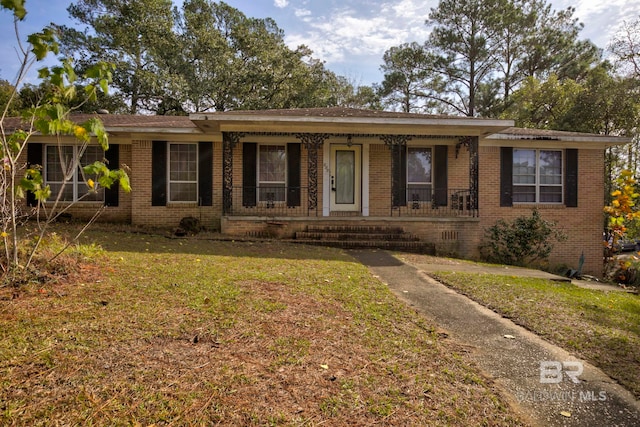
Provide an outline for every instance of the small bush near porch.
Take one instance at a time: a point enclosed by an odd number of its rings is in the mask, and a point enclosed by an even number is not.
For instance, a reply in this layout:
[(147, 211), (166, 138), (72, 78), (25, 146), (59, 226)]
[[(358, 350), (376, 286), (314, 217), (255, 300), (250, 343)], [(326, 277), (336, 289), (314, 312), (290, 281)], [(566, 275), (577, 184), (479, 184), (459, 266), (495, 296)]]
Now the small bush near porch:
[(102, 241), (103, 250), (86, 251), (73, 274), (60, 275), (56, 283), (28, 284), (19, 289), (0, 288), (0, 425), (290, 425), (521, 425), (517, 418), (491, 383), (465, 359), (464, 350), (440, 337), (434, 327), (395, 298), (367, 269), (340, 252), (326, 248), (294, 246), (281, 243), (223, 242), (200, 238), (178, 239), (106, 229), (85, 234), (84, 242)]

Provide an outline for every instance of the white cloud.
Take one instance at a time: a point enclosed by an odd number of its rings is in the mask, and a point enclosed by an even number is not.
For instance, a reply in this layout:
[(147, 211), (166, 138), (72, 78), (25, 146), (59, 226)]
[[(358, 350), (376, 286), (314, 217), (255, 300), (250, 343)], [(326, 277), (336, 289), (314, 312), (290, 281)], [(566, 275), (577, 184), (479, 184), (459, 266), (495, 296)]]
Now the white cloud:
[(305, 22), (307, 22), (312, 14), (311, 10), (305, 9), (295, 9), (294, 14), (297, 18), (299, 18)]
[[(425, 41), (431, 29), (425, 23), (432, 8), (437, 8), (439, 0), (326, 0), (320, 1), (296, 0), (289, 0), (292, 6), (296, 6), (294, 15), (297, 22), (288, 27), (286, 33), (287, 44), (294, 47), (303, 43), (311, 48), (315, 57), (325, 61), (330, 68), (336, 71), (347, 68), (349, 72), (366, 69), (370, 76), (375, 74), (381, 63), (384, 52), (391, 47), (404, 43)], [(576, 8), (574, 16), (585, 25), (580, 37), (591, 39), (598, 47), (605, 48), (611, 38), (620, 28), (624, 20), (631, 21), (637, 19), (640, 12), (640, 3), (636, 0), (547, 0), (555, 10), (561, 10), (571, 6)]]
[(274, 0), (274, 3), (275, 7), (280, 8), (284, 8), (288, 6), (289, 2), (288, 0)]

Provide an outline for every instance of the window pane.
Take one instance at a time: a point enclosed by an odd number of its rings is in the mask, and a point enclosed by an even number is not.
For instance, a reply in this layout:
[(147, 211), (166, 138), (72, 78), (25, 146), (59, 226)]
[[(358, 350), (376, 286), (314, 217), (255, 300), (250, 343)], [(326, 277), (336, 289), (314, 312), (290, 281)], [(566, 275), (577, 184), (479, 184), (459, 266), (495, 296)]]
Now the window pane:
[(261, 145), (259, 155), (259, 182), (275, 182), (284, 183), (285, 181), (286, 155), (285, 146), (269, 145)]
[(355, 152), (351, 150), (336, 150), (336, 168), (335, 185), (336, 189), (335, 200), (336, 204), (353, 204), (355, 201)]
[(432, 189), (431, 185), (409, 184), (408, 187), (408, 191), (407, 198), (409, 202), (420, 202), (431, 201), (432, 195)]
[(197, 183), (170, 183), (170, 201), (175, 202), (196, 201), (197, 197)]
[(193, 202), (197, 201), (197, 144), (169, 144), (169, 201), (180, 202)]
[(563, 171), (562, 150), (533, 150), (513, 149), (513, 201), (528, 203), (561, 203), (563, 190)]
[(73, 153), (74, 151), (73, 146), (46, 146), (46, 181), (61, 182), (65, 181), (65, 172), (69, 167), (73, 165)]
[[(535, 150), (531, 150), (513, 149), (513, 184), (536, 184), (536, 154)], [(535, 190), (534, 192), (534, 200), (535, 198)]]
[(562, 151), (552, 151), (542, 150), (540, 153), (540, 184), (562, 184)]
[(104, 162), (104, 152), (101, 147), (97, 146), (88, 146), (85, 150), (81, 159), (81, 166), (86, 166), (93, 163), (97, 161)]
[[(73, 201), (73, 183), (69, 182), (65, 184), (64, 183), (64, 187), (62, 195), (60, 199), (62, 201)], [(48, 183), (50, 187), (51, 193), (49, 200), (52, 201), (56, 200), (58, 197), (58, 193), (63, 186), (63, 183)]]
[(197, 145), (193, 144), (170, 144), (170, 181), (197, 181)]
[(521, 202), (525, 203), (530, 202), (528, 203), (536, 202), (536, 186), (523, 186), (517, 185), (519, 186), (514, 186), (513, 191), (513, 202)]
[(261, 185), (259, 189), (259, 200), (266, 202), (285, 202), (285, 188), (284, 184), (273, 184), (271, 185)]
[(408, 148), (407, 169), (407, 177), (408, 183), (431, 183), (432, 169), (432, 165), (431, 148)]
[(100, 146), (87, 146), (83, 154), (77, 172), (78, 176), (77, 183), (77, 197), (83, 201), (104, 201), (104, 191), (102, 188), (95, 191), (87, 185), (87, 180), (92, 178), (95, 182), (95, 177), (85, 175), (82, 167), (92, 164), (97, 161), (102, 162), (104, 161), (104, 152)]
[(540, 202), (545, 203), (562, 203), (562, 186), (555, 186), (547, 187), (541, 186), (540, 191)]

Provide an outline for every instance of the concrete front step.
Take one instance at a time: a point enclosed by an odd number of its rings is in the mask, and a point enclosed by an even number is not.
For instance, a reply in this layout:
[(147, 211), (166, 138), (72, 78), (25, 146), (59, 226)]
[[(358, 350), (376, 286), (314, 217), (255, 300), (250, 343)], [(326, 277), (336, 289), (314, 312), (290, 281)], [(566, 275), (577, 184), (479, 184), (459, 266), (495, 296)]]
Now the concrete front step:
[(308, 231), (304, 232), (295, 232), (295, 239), (312, 240), (368, 240), (391, 241), (418, 241), (419, 239), (414, 235), (407, 233), (374, 233), (352, 232), (313, 232)]
[(368, 240), (316, 240), (296, 239), (291, 241), (295, 243), (332, 247), (346, 249), (381, 249), (435, 255), (435, 245), (428, 243), (417, 241), (390, 241)]
[(334, 247), (346, 249), (373, 248), (430, 254), (435, 254), (435, 245), (422, 242), (415, 235), (405, 232), (403, 228), (399, 227), (379, 225), (309, 225), (305, 232), (296, 232), (294, 242), (314, 245)]
[(400, 227), (373, 225), (309, 225), (307, 228), (307, 232), (322, 233), (324, 232), (329, 233), (368, 233), (400, 234), (404, 233), (404, 229)]

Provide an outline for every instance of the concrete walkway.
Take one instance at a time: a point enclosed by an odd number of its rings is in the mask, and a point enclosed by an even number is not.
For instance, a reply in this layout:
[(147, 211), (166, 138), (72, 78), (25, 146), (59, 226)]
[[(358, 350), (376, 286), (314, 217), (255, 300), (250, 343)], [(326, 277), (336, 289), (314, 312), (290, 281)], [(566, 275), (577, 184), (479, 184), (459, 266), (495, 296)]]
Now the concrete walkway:
[[(468, 350), (470, 358), (503, 389), (512, 402), (532, 425), (547, 426), (640, 426), (640, 402), (601, 371), (560, 348), (550, 344), (532, 333), (441, 284), (428, 276), (422, 269), (403, 263), (386, 251), (374, 250), (354, 250), (349, 253), (365, 265), (400, 298), (430, 318), (454, 340)], [(547, 274), (530, 270), (530, 274)], [(453, 270), (441, 265), (440, 270)], [(514, 270), (505, 274), (515, 274)]]

